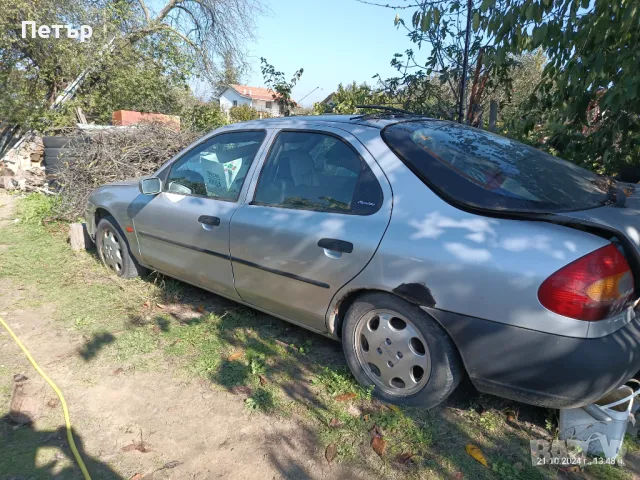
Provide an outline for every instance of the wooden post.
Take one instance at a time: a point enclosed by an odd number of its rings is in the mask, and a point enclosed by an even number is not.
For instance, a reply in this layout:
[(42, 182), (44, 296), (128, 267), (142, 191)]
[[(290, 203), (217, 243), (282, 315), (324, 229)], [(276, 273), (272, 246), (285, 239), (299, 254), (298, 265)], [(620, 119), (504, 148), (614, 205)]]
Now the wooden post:
[(72, 223), (69, 228), (69, 239), (72, 250), (75, 251), (86, 250), (92, 243), (87, 231), (85, 224), (81, 223)]
[(498, 113), (498, 104), (495, 100), (491, 100), (490, 103), (489, 126), (489, 131), (495, 132), (496, 130), (496, 125)]

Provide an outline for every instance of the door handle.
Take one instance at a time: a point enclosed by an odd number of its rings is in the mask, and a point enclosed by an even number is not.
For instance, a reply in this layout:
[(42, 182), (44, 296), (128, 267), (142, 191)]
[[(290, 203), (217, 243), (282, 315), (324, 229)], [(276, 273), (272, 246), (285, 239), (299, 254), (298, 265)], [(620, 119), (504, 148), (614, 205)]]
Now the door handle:
[(353, 243), (337, 239), (324, 238), (319, 240), (317, 245), (321, 248), (332, 251), (336, 252), (345, 253), (352, 253), (353, 249)]
[(220, 219), (219, 217), (203, 215), (199, 217), (198, 222), (204, 225), (213, 226), (219, 226), (220, 224)]

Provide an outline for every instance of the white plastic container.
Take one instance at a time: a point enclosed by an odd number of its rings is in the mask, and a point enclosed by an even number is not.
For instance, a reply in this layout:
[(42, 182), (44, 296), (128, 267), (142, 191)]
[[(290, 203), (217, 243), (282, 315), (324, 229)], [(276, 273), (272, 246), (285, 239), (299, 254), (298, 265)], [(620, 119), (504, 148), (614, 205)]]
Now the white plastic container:
[(593, 404), (580, 408), (560, 410), (559, 431), (559, 440), (576, 440), (589, 443), (585, 453), (589, 456), (602, 455), (609, 459), (615, 459), (620, 452), (633, 405), (634, 398), (640, 391), (635, 392), (629, 386), (622, 386), (603, 397)]

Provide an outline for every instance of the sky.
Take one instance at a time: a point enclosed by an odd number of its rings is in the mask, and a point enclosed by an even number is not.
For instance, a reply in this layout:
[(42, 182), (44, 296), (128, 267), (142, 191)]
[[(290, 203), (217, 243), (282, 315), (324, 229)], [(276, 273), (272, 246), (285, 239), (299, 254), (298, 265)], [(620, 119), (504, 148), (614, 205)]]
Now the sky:
[[(379, 72), (384, 79), (394, 75), (395, 70), (389, 65), (394, 53), (401, 53), (412, 46), (404, 30), (397, 29), (394, 25), (396, 11), (389, 9), (362, 4), (356, 0), (264, 0), (272, 12), (257, 19), (256, 40), (247, 45), (250, 53), (248, 61), (252, 69), (244, 80), (246, 84), (253, 86), (265, 86), (260, 67), (260, 58), (264, 57), (278, 70), (284, 72), (288, 80), (298, 68), (304, 68), (304, 73), (293, 92), (292, 98), (298, 102), (317, 87), (321, 87), (302, 101), (302, 106), (309, 106), (325, 98), (336, 89), (339, 83), (361, 82), (376, 83), (370, 77)], [(407, 9), (404, 13), (408, 22), (413, 11)]]

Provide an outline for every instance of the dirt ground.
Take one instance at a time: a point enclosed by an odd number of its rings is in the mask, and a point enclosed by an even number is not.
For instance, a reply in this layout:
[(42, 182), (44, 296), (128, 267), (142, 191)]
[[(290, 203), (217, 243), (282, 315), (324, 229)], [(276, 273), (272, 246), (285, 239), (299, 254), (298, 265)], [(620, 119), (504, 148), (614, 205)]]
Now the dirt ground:
[[(603, 467), (590, 473), (532, 468), (529, 461), (528, 438), (543, 438), (553, 422), (548, 411), (484, 396), (463, 386), (446, 405), (428, 412), (392, 409), (359, 390), (348, 373), (341, 373), (345, 367), (339, 344), (262, 314), (246, 312), (236, 316), (238, 305), (202, 291), (172, 284), (164, 285), (162, 304), (136, 299), (136, 284), (106, 278), (108, 288), (81, 289), (96, 281), (95, 258), (77, 257), (79, 266), (71, 275), (62, 274), (56, 253), (70, 255), (64, 244), (38, 258), (49, 236), (20, 247), (25, 262), (7, 255), (15, 245), (0, 245), (0, 313), (48, 375), (57, 383), (68, 403), (77, 445), (93, 479), (280, 479), (437, 478), (450, 479), (637, 478), (633, 463), (629, 469)], [(6, 332), (0, 330), (0, 480), (82, 478), (67, 444), (62, 411), (54, 393), (39, 376)], [(0, 233), (15, 221), (17, 197), (0, 195)], [(490, 461), (487, 469), (464, 452), (470, 441), (479, 446)], [(373, 441), (377, 436), (388, 440), (385, 453), (373, 451)], [(16, 421), (10, 412), (17, 403), (26, 420)], [(130, 302), (120, 310), (105, 308), (113, 297), (115, 302)], [(182, 360), (185, 352), (198, 351), (190, 363)], [(10, 274), (23, 263), (28, 266), (18, 275)], [(207, 312), (216, 320), (210, 326), (204, 318)]]
[[(139, 473), (143, 479), (179, 478), (184, 479), (241, 479), (320, 478), (324, 479), (371, 478), (372, 471), (364, 472), (345, 465), (329, 465), (314, 433), (298, 421), (248, 413), (237, 395), (217, 390), (205, 382), (178, 377), (169, 367), (153, 372), (140, 371), (133, 368), (124, 369), (118, 365), (94, 363), (88, 368), (78, 356), (86, 342), (81, 336), (72, 334), (52, 320), (52, 311), (46, 307), (28, 309), (14, 308), (22, 294), (9, 282), (2, 280), (0, 284), (0, 313), (48, 375), (58, 384), (68, 404), (78, 446), (90, 472), (100, 472), (92, 478), (130, 478)], [(62, 414), (54, 393), (38, 375), (5, 331), (0, 330), (0, 375), (23, 374), (28, 377), (28, 395), (35, 398), (35, 421), (29, 429), (35, 443), (41, 442), (42, 447), (36, 452), (34, 460), (43, 472), (62, 473), (73, 468), (56, 450), (67, 450), (64, 429), (55, 427), (63, 425)], [(16, 199), (10, 196), (1, 196), (0, 228), (11, 221)], [(107, 464), (118, 465), (118, 471), (113, 471)], [(52, 469), (49, 462), (61, 463)], [(10, 427), (2, 423), (0, 429)]]

